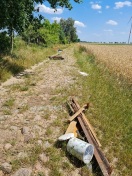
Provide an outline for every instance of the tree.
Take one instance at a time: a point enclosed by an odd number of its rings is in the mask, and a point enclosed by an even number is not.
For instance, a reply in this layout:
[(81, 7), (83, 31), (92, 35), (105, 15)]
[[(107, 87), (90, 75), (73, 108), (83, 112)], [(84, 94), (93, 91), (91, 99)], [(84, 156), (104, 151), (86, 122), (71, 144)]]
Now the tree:
[[(30, 23), (33, 19), (33, 15), (34, 7), (36, 3), (41, 3), (41, 4), (46, 1), (46, 0), (1, 0), (0, 5), (0, 29), (4, 29), (6, 28), (10, 37), (11, 49), (11, 53), (13, 50), (13, 45), (14, 31), (18, 33), (20, 33), (24, 31), (30, 24)], [(72, 7), (70, 1), (71, 0), (47, 0), (50, 3), (51, 7), (56, 9), (58, 5), (59, 6), (64, 7), (71, 9)], [(82, 1), (80, 0), (74, 0), (75, 2), (79, 3)], [(38, 8), (37, 11), (39, 10)]]
[(67, 20), (62, 19), (60, 20), (60, 24), (61, 28), (65, 35), (69, 44), (71, 42), (76, 42), (78, 38), (77, 34), (76, 33), (76, 28), (74, 26), (74, 20), (72, 18), (68, 18)]
[(29, 44), (31, 42), (35, 43), (39, 43), (39, 34), (38, 30), (42, 27), (43, 27), (43, 23), (44, 19), (43, 16), (39, 15), (38, 19), (37, 17), (34, 17), (32, 21), (26, 30), (23, 30), (25, 31), (21, 33), (22, 38)]
[(21, 33), (30, 23), (33, 17), (32, 12), (34, 10), (34, 6), (32, 1), (30, 0), (1, 0), (0, 7), (0, 29), (2, 29), (6, 28), (10, 37), (11, 49), (11, 53), (13, 49), (13, 45), (14, 31), (18, 32), (16, 33)]

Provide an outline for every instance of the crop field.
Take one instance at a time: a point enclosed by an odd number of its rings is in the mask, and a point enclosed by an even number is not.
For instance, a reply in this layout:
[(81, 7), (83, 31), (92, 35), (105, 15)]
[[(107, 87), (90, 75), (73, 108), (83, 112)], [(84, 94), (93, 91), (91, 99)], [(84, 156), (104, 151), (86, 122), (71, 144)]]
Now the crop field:
[(106, 65), (109, 69), (111, 71), (117, 74), (117, 76), (122, 77), (129, 80), (130, 81), (132, 81), (132, 45), (100, 45), (86, 44), (82, 44), (89, 50), (93, 53), (98, 61), (101, 62)]
[(73, 93), (79, 96), (79, 92), (81, 92), (81, 102), (87, 102), (87, 101), (91, 103), (91, 107), (89, 108), (89, 112), (86, 112), (89, 119), (95, 130), (100, 141), (102, 145), (102, 149), (111, 165), (113, 169), (112, 176), (130, 176), (132, 172), (132, 152), (131, 148), (132, 144), (131, 129), (132, 124), (131, 121), (132, 114), (131, 101), (131, 89), (130, 80), (132, 80), (132, 74), (131, 70), (132, 60), (132, 46), (124, 45), (109, 45), (81, 44), (75, 51), (75, 55), (80, 70), (88, 74), (88, 76), (82, 79), (80, 77), (78, 85), (82, 85), (81, 91), (76, 88)]

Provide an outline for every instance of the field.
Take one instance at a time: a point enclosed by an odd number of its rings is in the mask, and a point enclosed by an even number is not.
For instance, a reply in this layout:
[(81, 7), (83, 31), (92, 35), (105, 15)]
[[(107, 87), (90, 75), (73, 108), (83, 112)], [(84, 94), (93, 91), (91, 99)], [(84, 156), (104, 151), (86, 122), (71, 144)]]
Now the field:
[(79, 68), (83, 72), (87, 72), (88, 76), (82, 79), (78, 79), (78, 85), (82, 85), (79, 88), (75, 87), (74, 93), (80, 97), (81, 103), (86, 102), (90, 102), (91, 105), (87, 114), (87, 116), (94, 127), (96, 131), (98, 137), (102, 145), (102, 148), (111, 164), (113, 168), (112, 176), (130, 176), (131, 174), (132, 162), (131, 164), (132, 156), (132, 151), (130, 146), (132, 145), (131, 129), (132, 125), (131, 121), (132, 115), (131, 102), (132, 98), (131, 93), (131, 87), (132, 73), (130, 68), (131, 64), (130, 61), (132, 54), (130, 56), (132, 46), (104, 45), (94, 45), (84, 44), (75, 49), (75, 55)]
[[(11, 176), (22, 168), (32, 168), (32, 175), (37, 176), (43, 176), (47, 175), (54, 176), (66, 176), (70, 175), (83, 176), (100, 176), (98, 168), (93, 167), (93, 171), (91, 174), (86, 166), (66, 151), (66, 143), (62, 143), (58, 142), (58, 137), (65, 133), (68, 126), (67, 121), (69, 117), (68, 111), (66, 107), (66, 102), (71, 96), (75, 97), (81, 106), (89, 102), (90, 106), (86, 112), (86, 116), (92, 125), (102, 146), (101, 148), (113, 169), (112, 176), (131, 176), (132, 170), (132, 149), (131, 120), (132, 116), (131, 99), (131, 89), (130, 84), (131, 78), (130, 62), (131, 54), (127, 58), (125, 52), (130, 50), (131, 46), (104, 45), (78, 44), (66, 46), (56, 46), (49, 48), (44, 48), (33, 46), (27, 46), (22, 43), (19, 49), (15, 48), (13, 56), (3, 56), (1, 59), (1, 80), (3, 81), (12, 75), (16, 75), (20, 72), (19, 67), (23, 69), (30, 68), (28, 74), (19, 77), (15, 77), (16, 82), (9, 80), (8, 84), (2, 83), (0, 88), (0, 140), (0, 166), (5, 162), (9, 163), (12, 169), (9, 176)], [(64, 49), (61, 55), (66, 59), (62, 60), (49, 60), (48, 56), (57, 52), (58, 48)], [(122, 47), (126, 48), (122, 54), (120, 60), (118, 52)], [(43, 62), (32, 68), (30, 66), (39, 62)], [(87, 76), (82, 76), (79, 71), (87, 73)], [(0, 176), (6, 176), (0, 169)], [(25, 135), (21, 130), (27, 129)], [(125, 72), (121, 69), (125, 67)], [(10, 144), (10, 148), (6, 147)]]
[(130, 81), (132, 81), (132, 45), (100, 45), (86, 44), (82, 44), (95, 55), (97, 60), (100, 62), (104, 63), (111, 71), (117, 74), (117, 76), (122, 78), (122, 77), (129, 80)]

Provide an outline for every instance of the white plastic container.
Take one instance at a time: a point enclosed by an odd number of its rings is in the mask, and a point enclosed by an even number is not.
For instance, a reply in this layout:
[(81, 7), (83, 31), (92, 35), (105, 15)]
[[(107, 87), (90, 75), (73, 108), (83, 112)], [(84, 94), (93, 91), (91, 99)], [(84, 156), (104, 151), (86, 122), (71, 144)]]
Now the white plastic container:
[(67, 147), (67, 151), (80, 160), (81, 160), (86, 164), (88, 164), (91, 160), (93, 156), (94, 152), (94, 148), (93, 145), (90, 144), (86, 142), (74, 137), (75, 138), (71, 138), (68, 142)]

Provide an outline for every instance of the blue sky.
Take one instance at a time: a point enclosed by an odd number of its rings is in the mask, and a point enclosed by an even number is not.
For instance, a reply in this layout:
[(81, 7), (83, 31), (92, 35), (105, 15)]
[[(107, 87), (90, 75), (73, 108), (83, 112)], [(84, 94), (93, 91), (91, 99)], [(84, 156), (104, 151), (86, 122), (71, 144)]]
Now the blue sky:
[[(41, 14), (52, 22), (55, 20), (59, 21), (61, 18), (66, 19), (70, 17), (74, 19), (75, 20), (75, 24), (79, 38), (83, 41), (98, 42), (127, 42), (130, 29), (130, 28), (132, 21), (129, 24), (128, 22), (132, 16), (132, 0), (125, 1), (119, 0), (113, 0), (91, 1), (85, 0), (80, 4), (76, 3), (72, 0), (71, 1), (73, 8), (70, 12), (68, 9), (59, 7), (57, 8), (57, 12), (53, 12), (55, 11), (49, 7), (51, 6), (46, 2), (41, 5), (37, 5), (41, 8), (39, 13)], [(132, 36), (131, 38), (131, 43), (132, 41)]]

